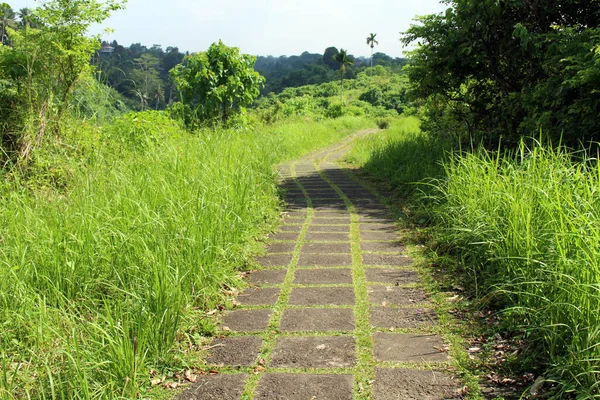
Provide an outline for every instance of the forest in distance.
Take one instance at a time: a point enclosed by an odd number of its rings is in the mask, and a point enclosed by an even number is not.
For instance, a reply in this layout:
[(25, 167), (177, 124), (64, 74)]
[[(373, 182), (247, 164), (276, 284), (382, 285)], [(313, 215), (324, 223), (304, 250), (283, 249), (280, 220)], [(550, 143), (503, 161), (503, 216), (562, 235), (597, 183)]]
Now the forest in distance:
[[(196, 53), (135, 43), (128, 46), (86, 35), (89, 27), (126, 8), (120, 0), (48, 0), (31, 9), (13, 10), (8, 3), (0, 3), (0, 380), (0, 399), (79, 399), (171, 398), (189, 383), (188, 374), (210, 373), (202, 350), (218, 332), (218, 315), (237, 306), (231, 295), (244, 286), (240, 274), (259, 267), (254, 258), (264, 253), (266, 236), (278, 227), (284, 205), (275, 167), (340, 141), (359, 130), (372, 129), (378, 132), (355, 141), (342, 163), (355, 175), (390, 194), (386, 199), (427, 282), (452, 363), (449, 369), (461, 383), (464, 399), (488, 399), (485, 388), (496, 387), (497, 399), (600, 399), (600, 188), (600, 0), (445, 0), (445, 12), (421, 16), (398, 39), (414, 47), (405, 60), (377, 52), (377, 34), (365, 32), (366, 41), (355, 44), (372, 50), (372, 57), (353, 57), (350, 50), (323, 44), (323, 54), (256, 56), (218, 40)], [(355, 383), (355, 399), (371, 400), (370, 394)]]

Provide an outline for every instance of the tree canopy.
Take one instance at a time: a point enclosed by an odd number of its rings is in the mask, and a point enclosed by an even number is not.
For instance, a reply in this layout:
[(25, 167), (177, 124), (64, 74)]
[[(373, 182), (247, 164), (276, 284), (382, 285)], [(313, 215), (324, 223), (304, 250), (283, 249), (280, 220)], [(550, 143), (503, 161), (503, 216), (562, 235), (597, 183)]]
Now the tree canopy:
[(458, 131), (461, 139), (483, 139), (491, 145), (503, 137), (504, 142), (510, 142), (522, 135), (538, 135), (540, 130), (553, 137), (563, 136), (563, 141), (575, 143), (581, 140), (597, 140), (600, 136), (600, 121), (597, 117), (600, 106), (600, 93), (597, 82), (600, 75), (600, 0), (518, 0), (508, 1), (486, 0), (448, 0), (449, 7), (445, 13), (424, 16), (403, 35), (404, 44), (416, 42), (418, 46), (412, 53), (409, 75), (413, 84), (413, 96), (426, 104), (425, 128), (443, 135)]
[(256, 57), (241, 53), (237, 47), (228, 47), (220, 41), (211, 45), (207, 51), (190, 55), (185, 58), (184, 62), (171, 70), (171, 74), (178, 88), (184, 106), (190, 108), (192, 112), (192, 121), (196, 122), (205, 121), (213, 122), (226, 120), (235, 113), (243, 111), (260, 93), (260, 89), (265, 80), (254, 68)]

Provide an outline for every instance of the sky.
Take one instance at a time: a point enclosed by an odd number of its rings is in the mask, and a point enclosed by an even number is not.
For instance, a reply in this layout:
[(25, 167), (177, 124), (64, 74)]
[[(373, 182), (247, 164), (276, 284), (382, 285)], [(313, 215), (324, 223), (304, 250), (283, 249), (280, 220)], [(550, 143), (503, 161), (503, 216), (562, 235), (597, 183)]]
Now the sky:
[[(374, 49), (394, 57), (401, 57), (406, 50), (399, 40), (401, 31), (407, 30), (415, 16), (441, 12), (448, 7), (436, 0), (256, 0), (128, 0), (125, 10), (119, 10), (100, 27), (94, 27), (93, 33), (103, 32), (105, 27), (112, 28), (113, 32), (101, 35), (104, 40), (116, 40), (125, 47), (138, 42), (149, 47), (158, 43), (165, 49), (169, 46), (177, 47), (182, 51), (198, 52), (206, 50), (212, 43), (221, 39), (226, 45), (239, 47), (243, 53), (266, 56), (297, 55), (305, 51), (322, 54), (326, 48), (332, 46), (345, 49), (354, 56), (370, 56), (370, 48), (366, 43), (366, 37), (371, 33), (376, 33), (379, 44)], [(2, 0), (7, 2), (16, 10), (25, 7), (33, 8), (40, 3), (36, 0)]]

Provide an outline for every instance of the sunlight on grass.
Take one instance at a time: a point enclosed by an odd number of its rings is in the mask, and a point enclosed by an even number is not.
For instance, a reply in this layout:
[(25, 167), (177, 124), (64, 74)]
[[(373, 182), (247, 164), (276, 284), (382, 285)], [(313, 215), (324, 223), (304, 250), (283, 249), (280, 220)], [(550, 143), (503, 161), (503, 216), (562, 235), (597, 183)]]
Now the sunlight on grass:
[[(194, 134), (174, 133), (178, 128), (150, 112), (116, 124), (134, 124), (140, 128), (123, 130), (134, 136), (103, 142), (102, 136), (118, 134), (120, 126), (105, 127), (99, 138), (95, 130), (83, 143), (73, 141), (74, 154), (49, 159), (62, 165), (37, 166), (58, 177), (64, 171), (78, 171), (65, 177), (62, 190), (51, 189), (42, 182), (33, 185), (9, 178), (0, 189), (0, 348), (0, 398), (111, 398), (134, 397), (146, 390), (149, 368), (184, 368), (173, 349), (177, 341), (193, 347), (205, 332), (197, 329), (183, 332), (190, 310), (211, 308), (222, 301), (221, 288), (236, 284), (236, 273), (246, 265), (253, 240), (260, 239), (276, 223), (280, 204), (273, 165), (334, 142), (356, 130), (373, 125), (370, 121), (352, 116), (318, 123), (299, 119), (241, 132), (230, 130), (202, 130)], [(81, 125), (78, 140), (86, 129)]]

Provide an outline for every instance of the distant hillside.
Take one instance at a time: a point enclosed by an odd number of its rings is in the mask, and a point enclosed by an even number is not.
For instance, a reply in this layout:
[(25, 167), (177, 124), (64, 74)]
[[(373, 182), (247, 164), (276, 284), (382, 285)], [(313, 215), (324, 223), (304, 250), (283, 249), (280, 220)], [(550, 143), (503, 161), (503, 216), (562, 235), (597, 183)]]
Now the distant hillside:
[[(323, 54), (305, 52), (300, 55), (275, 57), (271, 56), (258, 56), (254, 69), (266, 77), (266, 84), (261, 94), (279, 93), (286, 88), (325, 83), (338, 79), (339, 64), (333, 59), (338, 52), (336, 47), (328, 47)], [(407, 61), (401, 58), (393, 58), (383, 53), (375, 53), (373, 57), (373, 66), (382, 65), (398, 72)], [(354, 65), (347, 69), (345, 77), (349, 79), (355, 78), (357, 73), (370, 65), (370, 59), (365, 57), (355, 58), (351, 56), (354, 60)]]

